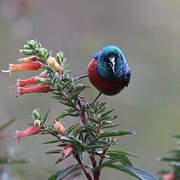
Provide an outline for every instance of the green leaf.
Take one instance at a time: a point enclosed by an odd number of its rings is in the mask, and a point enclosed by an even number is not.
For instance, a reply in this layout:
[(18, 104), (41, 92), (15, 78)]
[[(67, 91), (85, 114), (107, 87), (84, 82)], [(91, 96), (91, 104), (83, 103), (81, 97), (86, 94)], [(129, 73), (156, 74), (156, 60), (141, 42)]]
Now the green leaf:
[(61, 91), (63, 91), (68, 85), (72, 83), (72, 80), (70, 78), (68, 81), (64, 83), (61, 87)]
[(107, 158), (114, 160), (116, 160), (118, 162), (122, 163), (123, 165), (127, 165), (132, 166), (132, 164), (128, 157), (124, 154), (119, 152), (120, 153), (116, 153), (108, 152), (107, 154)]
[[(59, 94), (51, 97), (58, 100), (64, 100), (64, 98)], [(54, 94), (55, 94), (55, 93), (54, 92)]]
[(48, 116), (50, 112), (50, 110), (48, 110), (47, 113), (46, 113), (44, 118), (43, 119), (43, 124), (45, 124), (48, 118)]
[(60, 158), (57, 158), (59, 159), (55, 162), (55, 166), (56, 165), (62, 161), (63, 160), (61, 156)]
[(56, 118), (56, 120), (58, 120), (67, 116), (68, 116), (69, 113), (63, 112), (62, 111), (61, 115)]
[(78, 112), (72, 113), (61, 112), (63, 113), (55, 119), (58, 120), (67, 116), (75, 117), (79, 116), (79, 113)]
[(98, 109), (98, 114), (100, 114), (104, 112), (106, 108), (106, 106), (105, 108), (106, 103), (102, 103), (98, 105), (99, 111)]
[(15, 159), (7, 157), (0, 157), (0, 164), (20, 164), (29, 163), (32, 161), (29, 159)]
[(77, 171), (81, 170), (81, 169), (80, 165), (72, 165), (70, 166), (62, 171), (60, 171), (62, 172), (58, 175), (57, 180), (61, 180), (67, 176), (75, 171)]
[(59, 103), (66, 105), (64, 106), (73, 107), (72, 105), (73, 104), (64, 100), (60, 100), (57, 102), (61, 102)]
[(70, 99), (72, 100), (77, 98), (77, 96), (85, 89), (85, 85), (83, 88), (77, 90), (72, 94), (74, 95), (71, 95)]
[(17, 119), (13, 118), (11, 119), (4, 123), (5, 124), (0, 125), (0, 133), (2, 131), (10, 125)]
[(74, 108), (70, 108), (66, 110), (68, 113), (73, 113), (74, 112)]
[(55, 140), (47, 141), (41, 144), (51, 144), (56, 143), (61, 141), (58, 139)]
[(113, 128), (119, 126), (119, 124), (108, 124), (110, 125), (105, 125), (101, 128), (104, 129)]
[(62, 172), (60, 171), (59, 171), (55, 173), (48, 178), (48, 180), (57, 180), (58, 175)]
[(156, 180), (158, 179), (150, 174), (150, 173), (138, 168), (134, 167), (128, 167), (128, 170), (132, 172), (142, 180)]
[(108, 153), (115, 154), (120, 154), (132, 157), (139, 157), (137, 155), (129, 152), (121, 151), (111, 150), (113, 151), (108, 151)]
[(68, 142), (75, 145), (76, 147), (76, 145), (81, 146), (82, 146), (82, 142), (81, 141), (74, 138), (74, 137), (67, 136), (63, 136), (59, 139), (63, 142)]
[(68, 135), (75, 129), (79, 126), (79, 122), (78, 124), (75, 124), (69, 127), (65, 132), (66, 135)]
[(45, 153), (46, 154), (60, 154), (62, 150), (60, 149), (54, 149), (56, 150), (52, 150)]
[(105, 117), (105, 116), (110, 114), (110, 113), (114, 111), (112, 108), (111, 110), (107, 111), (102, 114), (101, 113), (101, 118)]
[(178, 138), (176, 139), (180, 139), (180, 135), (174, 135), (173, 137)]
[(87, 151), (94, 149), (98, 149), (105, 148), (107, 146), (105, 145), (92, 145), (90, 146), (86, 146), (84, 147), (86, 150)]
[(42, 135), (46, 135), (50, 133), (46, 130), (48, 129), (41, 129), (40, 134)]
[(180, 158), (176, 157), (178, 158), (172, 157), (174, 158), (160, 158), (161, 161), (171, 162), (174, 161), (180, 161)]
[[(81, 174), (82, 172), (81, 166), (78, 164), (74, 165), (72, 165), (68, 167), (65, 169), (59, 171), (54, 174), (47, 179), (50, 180), (61, 180), (70, 175), (72, 175), (70, 179), (74, 179), (72, 178), (76, 176), (76, 174), (74, 175), (72, 174), (76, 173)], [(87, 169), (91, 169), (91, 167), (87, 166), (84, 167)]]
[(135, 132), (132, 130), (128, 131), (118, 131), (106, 132), (99, 134), (99, 138), (112, 137), (120, 136), (127, 135), (135, 135)]
[(109, 162), (104, 162), (102, 166), (103, 167), (107, 167), (115, 169), (123, 172), (130, 175), (135, 177), (141, 180), (157, 180), (157, 178), (153, 176), (149, 173), (143, 170), (136, 168), (132, 166), (128, 166), (119, 164), (113, 164), (112, 161), (111, 162), (107, 163)]
[(68, 142), (72, 143), (74, 140), (74, 138), (69, 136), (61, 136), (60, 140), (63, 142)]

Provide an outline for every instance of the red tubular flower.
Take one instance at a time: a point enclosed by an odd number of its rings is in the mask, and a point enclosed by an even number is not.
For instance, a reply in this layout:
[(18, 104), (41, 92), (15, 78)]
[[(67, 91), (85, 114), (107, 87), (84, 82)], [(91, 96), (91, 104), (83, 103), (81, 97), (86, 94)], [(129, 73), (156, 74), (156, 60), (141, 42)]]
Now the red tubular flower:
[(6, 71), (2, 70), (2, 72), (8, 72), (10, 73), (14, 72), (29, 71), (35, 71), (41, 68), (42, 68), (42, 64), (41, 63), (37, 61), (32, 61), (34, 62), (30, 62), (18, 64), (9, 64), (9, 70)]
[(37, 82), (36, 77), (30, 77), (32, 78), (24, 79), (18, 79), (17, 82), (17, 87), (23, 87), (27, 85), (30, 85), (38, 83)]
[(65, 131), (65, 129), (61, 122), (59, 122), (55, 120), (54, 125), (55, 128), (58, 133), (63, 135)]
[(171, 172), (167, 173), (167, 174), (163, 176), (163, 180), (174, 180), (174, 174)]
[(52, 90), (50, 88), (48, 85), (35, 85), (37, 86), (27, 87), (28, 88), (22, 87), (18, 87), (17, 90), (17, 96), (20, 95), (26, 94), (29, 93), (47, 93)]
[(49, 57), (47, 60), (47, 65), (53, 69), (55, 71), (61, 74), (63, 70), (59, 63), (58, 63), (54, 57)]
[(30, 85), (39, 83), (43, 83), (47, 82), (47, 78), (43, 78), (36, 76), (26, 79), (18, 79), (17, 81), (17, 85), (16, 83), (17, 87), (23, 87), (27, 85)]
[(19, 59), (18, 61), (21, 63), (27, 63), (35, 61), (37, 61), (37, 57), (35, 56), (30, 56), (28, 57)]
[(27, 136), (34, 135), (40, 133), (40, 126), (33, 126), (35, 127), (31, 127), (25, 130), (21, 131), (16, 131), (16, 139), (19, 140)]
[(61, 153), (61, 155), (63, 159), (68, 156), (72, 151), (73, 153), (73, 145), (69, 144), (65, 146)]

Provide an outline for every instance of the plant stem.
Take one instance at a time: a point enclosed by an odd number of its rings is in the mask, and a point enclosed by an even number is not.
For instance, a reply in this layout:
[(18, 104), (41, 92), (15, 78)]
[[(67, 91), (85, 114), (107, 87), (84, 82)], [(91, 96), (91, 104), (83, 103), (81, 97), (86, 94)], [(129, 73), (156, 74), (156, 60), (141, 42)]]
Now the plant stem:
[(90, 174), (88, 173), (81, 160), (80, 159), (79, 155), (77, 153), (75, 154), (74, 155), (75, 158), (81, 166), (82, 169), (86, 176), (88, 180), (92, 180), (92, 178)]
[(109, 146), (106, 147), (103, 151), (102, 157), (101, 158), (99, 162), (99, 164), (97, 169), (96, 172), (97, 170), (96, 174), (97, 172), (97, 176), (96, 179), (93, 180), (99, 180), (100, 178), (101, 168), (103, 161), (106, 156), (108, 150), (111, 145), (110, 143)]
[[(96, 169), (97, 168), (97, 164), (95, 155), (93, 154), (89, 156), (91, 157), (90, 158), (92, 163), (93, 169)], [(94, 180), (98, 180), (99, 175), (98, 177), (98, 171), (96, 170), (92, 172), (94, 173), (93, 174)]]

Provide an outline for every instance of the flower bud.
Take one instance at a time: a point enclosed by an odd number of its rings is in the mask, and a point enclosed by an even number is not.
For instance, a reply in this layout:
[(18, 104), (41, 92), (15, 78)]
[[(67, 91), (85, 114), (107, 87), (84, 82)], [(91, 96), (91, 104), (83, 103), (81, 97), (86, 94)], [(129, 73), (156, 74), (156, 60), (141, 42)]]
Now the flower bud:
[(43, 77), (36, 76), (36, 79), (37, 83), (47, 83), (48, 79)]
[(35, 119), (41, 119), (40, 109), (39, 111), (38, 107), (36, 110), (35, 108), (32, 112), (32, 118)]
[(64, 135), (65, 129), (61, 122), (59, 122), (56, 120), (55, 119), (54, 126), (56, 130), (59, 134)]
[(42, 77), (47, 77), (48, 73), (48, 70), (44, 70), (42, 73), (41, 72), (39, 76)]
[(61, 155), (63, 159), (67, 157), (69, 154), (73, 152), (73, 145), (71, 144), (69, 144), (65, 146), (61, 153)]
[(61, 50), (58, 54), (57, 52), (56, 58), (59, 64), (61, 64), (62, 63), (64, 59), (64, 55), (62, 51)]
[(55, 72), (57, 72), (61, 74), (63, 70), (59, 63), (58, 63), (54, 57), (49, 57), (47, 60), (47, 65), (52, 68)]
[(25, 55), (32, 55), (33, 54), (33, 50), (27, 49), (19, 49), (21, 50), (19, 51)]
[(23, 58), (22, 58), (18, 60), (20, 63), (26, 63), (30, 62), (37, 61), (37, 56), (31, 56)]
[(35, 119), (33, 124), (35, 128), (36, 127), (40, 127), (41, 122), (39, 121), (41, 120)]

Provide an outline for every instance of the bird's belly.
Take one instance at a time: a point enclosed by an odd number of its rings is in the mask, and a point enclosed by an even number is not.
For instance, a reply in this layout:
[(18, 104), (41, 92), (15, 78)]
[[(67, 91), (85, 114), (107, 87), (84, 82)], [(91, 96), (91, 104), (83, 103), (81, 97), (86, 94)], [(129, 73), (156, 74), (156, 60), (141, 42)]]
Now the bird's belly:
[(106, 95), (114, 95), (119, 93), (124, 87), (124, 81), (122, 79), (115, 81), (108, 81), (104, 79), (103, 79), (98, 75), (97, 70), (97, 61), (95, 60), (91, 60), (88, 66), (88, 76), (92, 84), (101, 92)]

